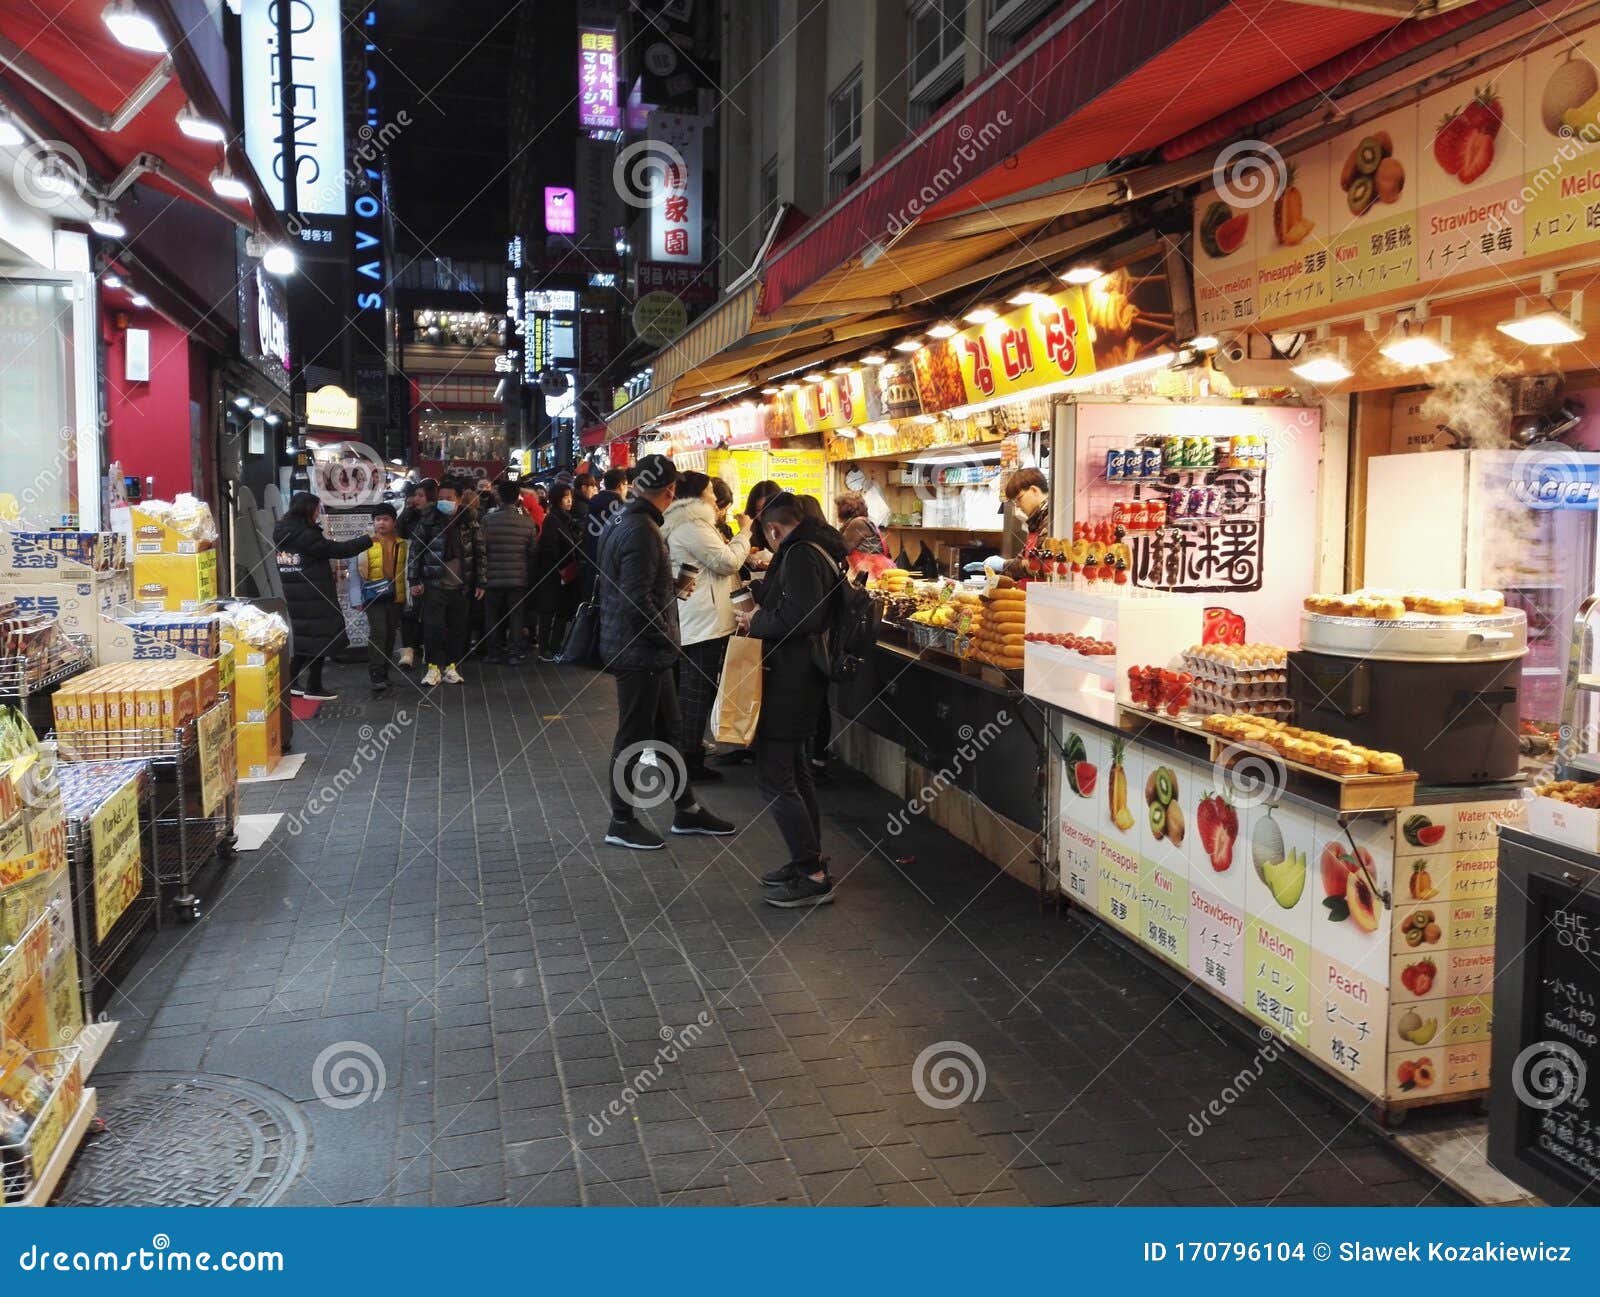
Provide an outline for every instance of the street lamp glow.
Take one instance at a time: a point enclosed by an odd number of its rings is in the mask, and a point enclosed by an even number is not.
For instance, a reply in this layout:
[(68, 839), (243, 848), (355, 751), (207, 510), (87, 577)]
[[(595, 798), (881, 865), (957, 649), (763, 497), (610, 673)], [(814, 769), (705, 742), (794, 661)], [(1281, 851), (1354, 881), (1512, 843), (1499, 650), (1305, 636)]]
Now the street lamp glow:
[(284, 244), (274, 244), (266, 249), (262, 257), (261, 266), (269, 273), (279, 276), (286, 276), (294, 273), (297, 267), (297, 258), (292, 248)]
[(225, 163), (210, 174), (210, 182), (214, 192), (220, 197), (231, 200), (249, 203), (250, 194), (247, 186), (230, 172)]
[(185, 136), (202, 142), (223, 143), (226, 138), (226, 132), (221, 125), (203, 117), (195, 111), (192, 105), (186, 102), (176, 115), (176, 122), (180, 130)]
[(114, 0), (102, 12), (103, 21), (117, 41), (128, 48), (144, 52), (162, 54), (167, 52), (168, 46), (155, 22), (137, 9), (131, 0)]

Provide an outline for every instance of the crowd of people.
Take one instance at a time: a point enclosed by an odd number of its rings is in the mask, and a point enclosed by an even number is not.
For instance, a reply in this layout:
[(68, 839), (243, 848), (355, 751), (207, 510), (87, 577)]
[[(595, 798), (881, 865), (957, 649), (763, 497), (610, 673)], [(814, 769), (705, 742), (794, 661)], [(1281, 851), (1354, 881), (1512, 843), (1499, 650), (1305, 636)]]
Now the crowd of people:
[[(736, 745), (714, 761), (723, 767), (751, 762), (789, 858), (763, 874), (764, 900), (789, 909), (833, 901), (815, 786), (827, 776), (831, 726), (826, 632), (853, 558), (883, 554), (883, 541), (860, 496), (845, 492), (836, 503), (841, 530), (828, 522), (814, 497), (791, 494), (772, 481), (758, 482), (737, 515), (728, 483), (649, 454), (634, 467), (531, 488), (506, 480), (425, 479), (410, 487), (403, 510), (377, 505), (370, 534), (339, 542), (324, 535), (316, 496), (297, 494), (274, 536), (294, 633), (293, 694), (310, 699), (333, 699), (323, 680), (323, 663), (344, 641), (336, 584), (347, 564), (369, 623), (368, 671), (375, 695), (389, 689), (393, 670), (418, 670), (425, 688), (462, 684), (466, 661), (515, 667), (536, 653), (543, 662), (578, 661), (602, 667), (615, 678), (618, 707), (607, 845), (657, 851), (665, 841), (640, 818), (641, 797), (640, 765), (671, 781), (672, 834), (730, 835), (738, 829), (702, 804), (695, 787), (726, 777), (708, 762), (708, 729), (732, 639), (744, 635), (760, 642), (760, 705), (752, 742)], [(574, 614), (588, 602), (598, 615), (594, 645), (566, 645)]]

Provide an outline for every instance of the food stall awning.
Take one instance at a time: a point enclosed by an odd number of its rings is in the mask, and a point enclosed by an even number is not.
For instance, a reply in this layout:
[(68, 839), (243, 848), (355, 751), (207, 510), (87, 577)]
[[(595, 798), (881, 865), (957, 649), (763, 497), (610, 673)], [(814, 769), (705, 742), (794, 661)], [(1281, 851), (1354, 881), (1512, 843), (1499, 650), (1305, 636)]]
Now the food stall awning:
[(700, 394), (676, 392), (679, 378), (746, 337), (760, 292), (760, 283), (752, 278), (695, 321), (686, 331), (651, 358), (652, 388), (614, 412), (607, 424), (605, 442), (629, 436), (662, 417), (673, 405), (692, 400)]
[[(165, 54), (136, 50), (119, 43), (103, 21), (104, 0), (59, 0), (49, 5), (0, 5), (0, 96), (38, 135), (68, 144), (80, 154), (91, 182), (99, 189), (121, 176), (123, 190), (137, 181), (284, 238), (282, 225), (246, 156), (242, 137), (220, 144), (187, 136), (178, 126), (178, 115), (188, 104), (197, 116), (221, 125), (233, 137), (232, 112), (220, 99), (207, 69), (227, 60), (220, 31), (211, 20), (184, 21), (193, 5), (176, 2), (146, 4), (142, 11), (158, 27), (169, 51)], [(232, 201), (215, 195), (210, 177), (225, 157), (232, 174), (250, 190), (250, 201)]]
[[(981, 218), (997, 205), (1072, 175), (1150, 150), (1284, 84), (1303, 80), (1303, 73), (1367, 41), (1377, 62), (1388, 57), (1382, 37), (1404, 22), (1397, 14), (1285, 0), (1166, 0), (1158, 6), (1104, 1), (1068, 12), (946, 108), (930, 127), (908, 141), (773, 254), (763, 268), (762, 318), (826, 300), (840, 275), (849, 274), (852, 296), (859, 291), (861, 270), (914, 275), (915, 267), (903, 266), (904, 230), (920, 221), (935, 229), (939, 220), (965, 211)], [(1503, 5), (1507, 0), (1479, 0), (1424, 23), (1462, 25)], [(1005, 229), (1003, 220), (984, 220), (998, 240), (1026, 240), (1028, 227)], [(965, 238), (945, 252), (972, 259), (988, 253)], [(1065, 198), (1054, 216), (1073, 210)]]

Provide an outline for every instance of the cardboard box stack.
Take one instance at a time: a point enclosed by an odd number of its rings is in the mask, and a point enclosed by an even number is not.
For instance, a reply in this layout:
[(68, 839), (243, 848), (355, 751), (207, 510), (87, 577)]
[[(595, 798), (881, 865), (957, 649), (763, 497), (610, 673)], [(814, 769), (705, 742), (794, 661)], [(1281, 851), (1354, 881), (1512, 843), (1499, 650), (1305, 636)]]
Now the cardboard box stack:
[(218, 596), (218, 568), (215, 548), (216, 530), (207, 505), (182, 495), (172, 503), (153, 501), (129, 510), (133, 536), (133, 604), (140, 612), (204, 612), (213, 608)]
[(224, 631), (235, 653), (233, 694), (239, 771), (242, 777), (259, 778), (271, 774), (282, 759), (282, 692), (283, 688), (282, 649), (249, 642), (244, 636), (250, 631), (231, 623)]
[(173, 742), (178, 731), (218, 701), (220, 694), (220, 673), (217, 661), (185, 661), (117, 663), (100, 667), (70, 680), (57, 690), (52, 700), (57, 738), (64, 756), (77, 760), (137, 755), (138, 742), (127, 735), (130, 730), (154, 745)]
[(0, 528), (0, 603), (14, 603), (21, 612), (56, 617), (64, 631), (81, 651), (93, 658), (98, 655), (100, 619), (126, 606), (132, 599), (132, 581), (122, 537), (114, 533), (26, 531)]

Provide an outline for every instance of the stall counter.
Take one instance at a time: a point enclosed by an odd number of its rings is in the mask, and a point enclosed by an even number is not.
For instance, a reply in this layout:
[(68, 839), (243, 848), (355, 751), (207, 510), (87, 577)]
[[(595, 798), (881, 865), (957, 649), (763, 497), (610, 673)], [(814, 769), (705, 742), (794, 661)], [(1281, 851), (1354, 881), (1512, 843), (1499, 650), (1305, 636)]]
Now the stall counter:
[(1503, 786), (1435, 793), (1401, 809), (1344, 811), (1310, 782), (1287, 785), (1266, 757), (1216, 767), (1204, 749), (1177, 731), (1123, 717), (1126, 731), (1052, 708), (1054, 763), (1048, 812), (1061, 893), (1393, 1115), (1414, 1106), (1482, 1097), (1487, 1090), (1493, 983), (1497, 828), (1521, 820), (1523, 804)]

